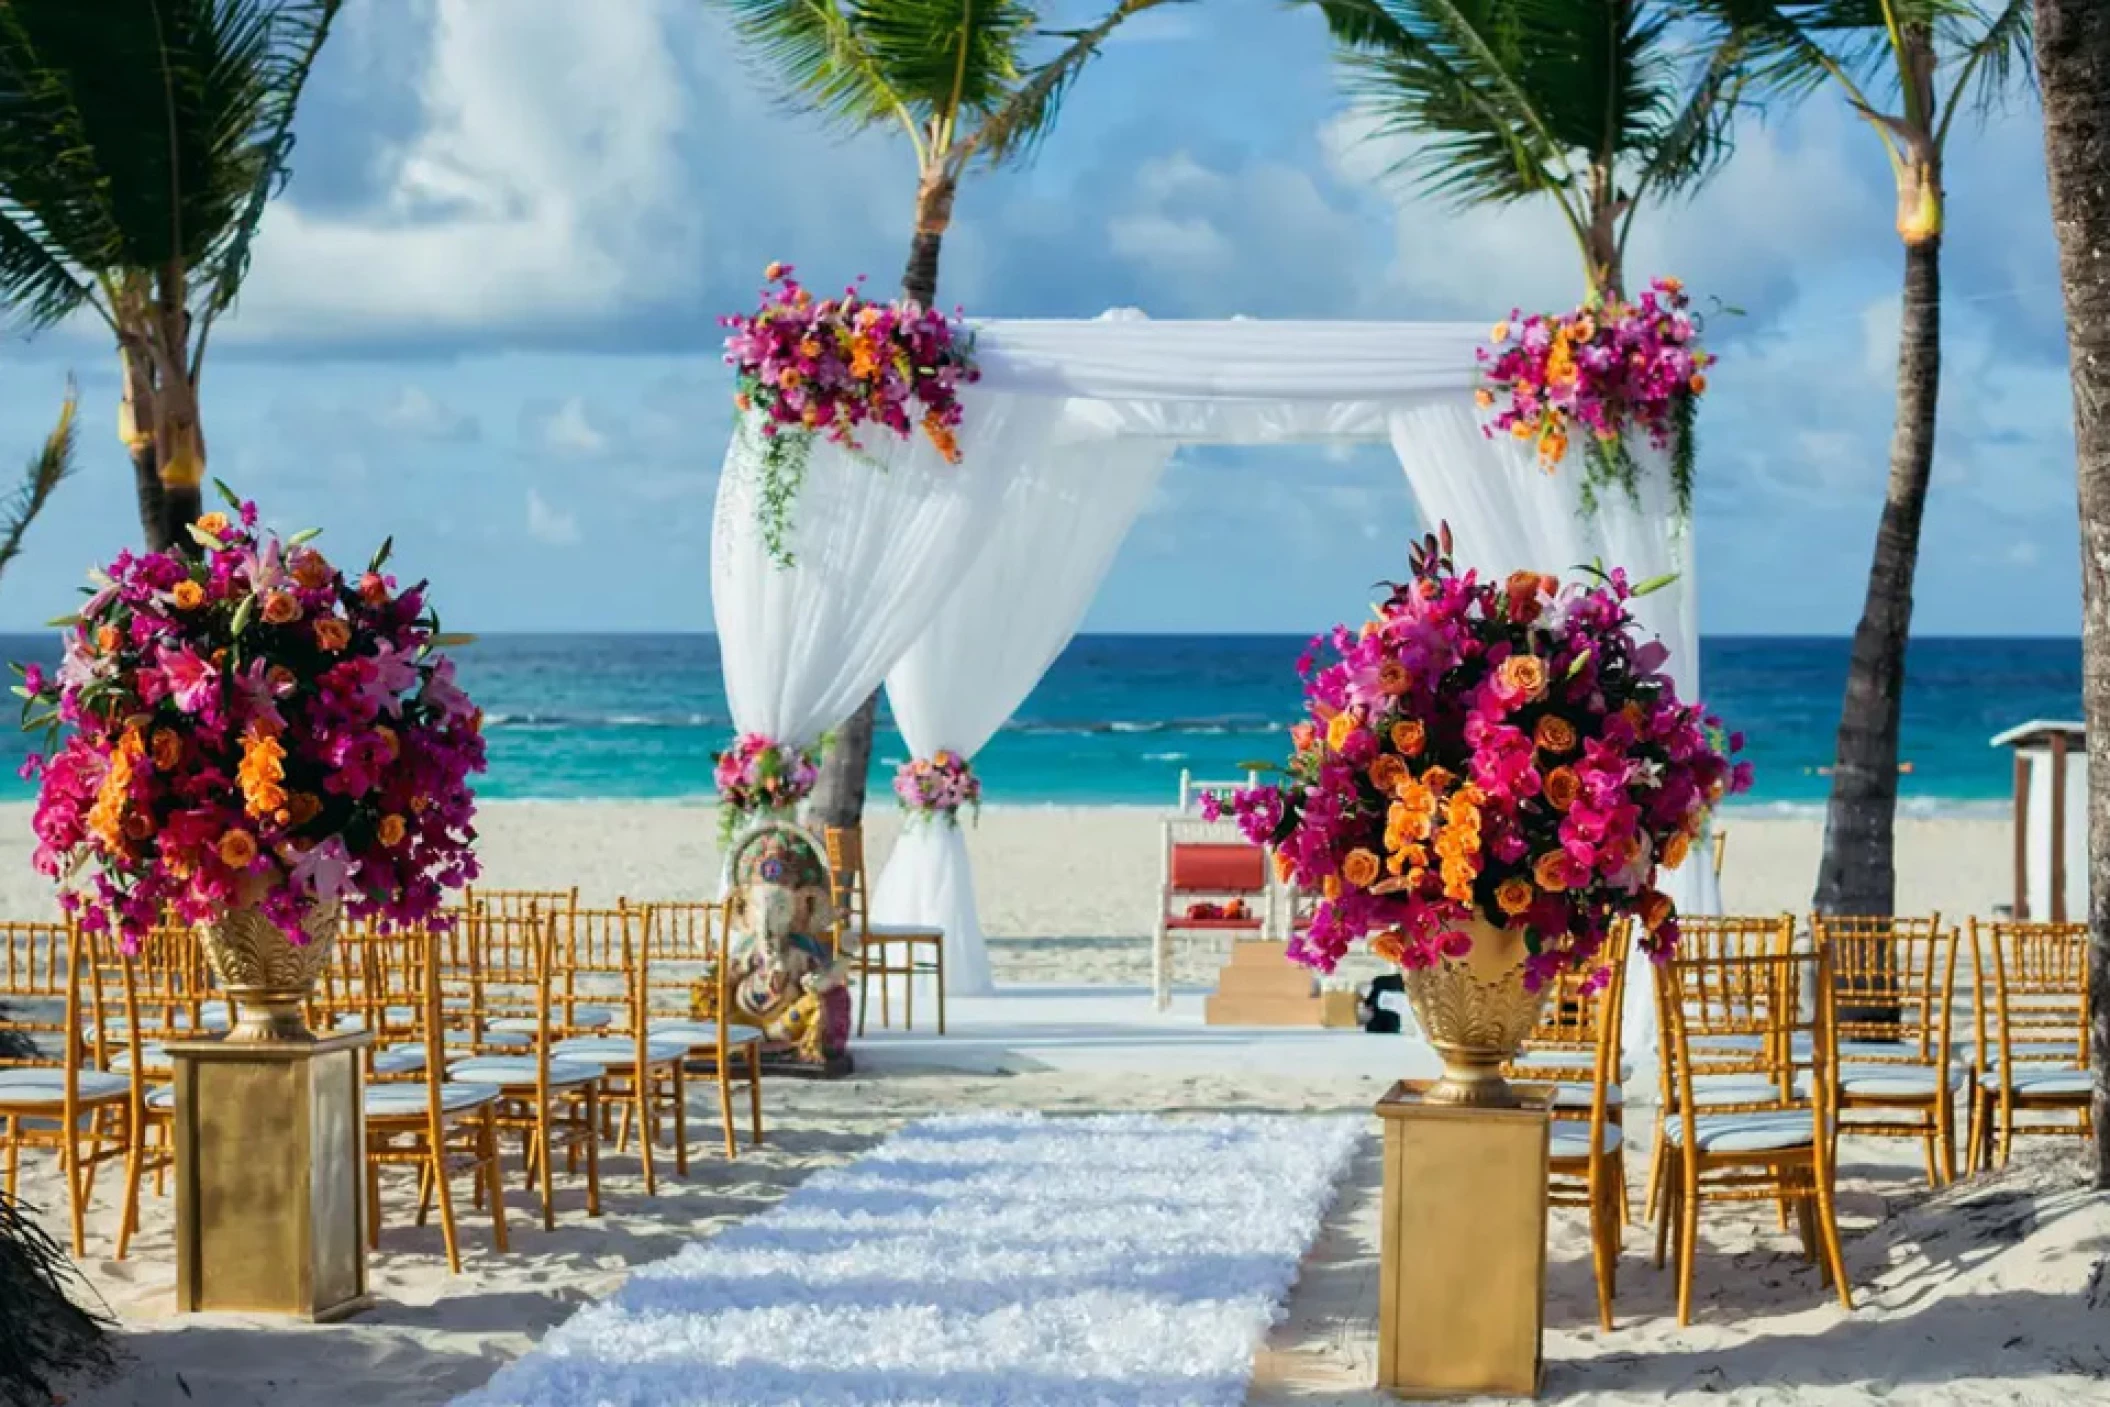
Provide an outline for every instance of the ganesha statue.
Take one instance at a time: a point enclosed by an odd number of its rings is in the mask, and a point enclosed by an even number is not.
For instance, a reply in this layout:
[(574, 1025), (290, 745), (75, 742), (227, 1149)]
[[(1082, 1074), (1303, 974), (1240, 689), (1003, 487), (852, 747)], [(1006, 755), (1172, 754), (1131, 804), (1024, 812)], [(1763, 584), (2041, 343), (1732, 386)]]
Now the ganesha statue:
[(815, 1073), (842, 1074), (849, 1072), (850, 997), (847, 978), (849, 963), (835, 943), (836, 912), (829, 866), (815, 839), (797, 824), (769, 820), (748, 829), (736, 838), (727, 868), (725, 972), (709, 971), (692, 992), (692, 1007), (698, 1019), (719, 1020), (721, 1004), (730, 1023), (761, 1028), (771, 1060)]

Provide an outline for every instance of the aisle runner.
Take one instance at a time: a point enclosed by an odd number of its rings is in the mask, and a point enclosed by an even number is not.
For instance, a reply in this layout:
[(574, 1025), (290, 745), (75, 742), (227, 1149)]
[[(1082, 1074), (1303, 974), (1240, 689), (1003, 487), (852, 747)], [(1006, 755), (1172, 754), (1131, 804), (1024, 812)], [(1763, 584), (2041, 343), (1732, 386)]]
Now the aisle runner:
[(1276, 1316), (1365, 1124), (1361, 1118), (1103, 1116), (1073, 1120), (1026, 1114), (940, 1118), (913, 1125), (849, 1165), (817, 1174), (770, 1211), (638, 1272), (608, 1300), (585, 1309), (456, 1407), (988, 1407), (1005, 1404), (1231, 1407), (1243, 1400), (1253, 1351)]

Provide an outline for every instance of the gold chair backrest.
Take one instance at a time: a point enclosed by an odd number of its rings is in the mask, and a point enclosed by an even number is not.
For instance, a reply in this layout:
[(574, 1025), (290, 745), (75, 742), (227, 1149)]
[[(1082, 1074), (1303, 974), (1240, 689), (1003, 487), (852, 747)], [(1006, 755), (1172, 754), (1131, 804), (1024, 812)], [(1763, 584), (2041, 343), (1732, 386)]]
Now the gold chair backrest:
[(475, 1012), (478, 1032), (487, 1031), (495, 1020), (534, 1018), (546, 1027), (550, 995), (549, 951), (557, 916), (543, 914), (532, 902), (516, 913), (480, 912), (475, 925), (475, 960), (478, 1000)]
[[(1990, 1034), (2005, 1066), (2014, 1063), (2016, 1046), (2072, 1046), (2074, 1063), (2085, 1067), (2089, 1060), (2088, 931), (2085, 924), (1999, 921), (1970, 924), (1975, 964), (1991, 968), (1993, 1011), (1986, 1011), (1984, 978), (1981, 974), (1977, 1016), (1981, 1050)], [(2021, 1056), (2025, 1062), (2042, 1058), (2032, 1051)]]
[(463, 907), (469, 909), (478, 909), (501, 917), (524, 918), (533, 913), (558, 915), (560, 921), (578, 906), (578, 887), (574, 886), (567, 889), (488, 889), (472, 887), (464, 890)]
[(1947, 1018), (1953, 993), (1955, 932), (1941, 928), (1938, 914), (1925, 917), (1856, 917), (1816, 915), (1811, 922), (1814, 943), (1826, 953), (1835, 988), (1838, 1037), (1843, 1040), (1896, 1043), (1907, 1048), (1916, 1064), (1925, 1062), (1947, 1045)]
[(1784, 914), (1772, 917), (1722, 916), (1680, 916), (1678, 956), (1684, 963), (1680, 992), (1695, 1018), (1695, 1029), (1707, 1037), (1765, 1037), (1773, 1030), (1766, 1004), (1771, 994), (1763, 985), (1758, 969), (1740, 965), (1740, 959), (1755, 957), (1783, 957), (1792, 952), (1794, 933), (1793, 917)]
[(66, 1004), (78, 994), (78, 982), (70, 967), (72, 925), (68, 921), (0, 923), (0, 1066), (58, 1066), (64, 1061), (61, 1037), (80, 1034), (77, 1019), (70, 1025)]
[(827, 827), (824, 838), (836, 910), (835, 940), (837, 949), (861, 947), (868, 934), (868, 903), (863, 829), (858, 827)]
[[(1834, 1059), (1830, 973), (1826, 953), (1821, 949), (1814, 954), (1776, 954), (1730, 957), (1678, 955), (1656, 966), (1659, 1014), (1664, 1050), (1663, 1085), (1669, 1112), (1690, 1122), (1698, 1106), (1692, 1081), (1702, 1076), (1739, 1075), (1751, 1076), (1751, 1098), (1731, 1101), (1710, 1097), (1706, 1107), (1709, 1113), (1763, 1111), (1794, 1107), (1794, 1036), (1808, 1034), (1814, 1097), (1828, 1104), (1825, 1088)], [(1702, 983), (1737, 992), (1737, 1002), (1715, 1002), (1701, 992)], [(1737, 1038), (1718, 1045), (1704, 1044), (1708, 1039)]]
[[(692, 1017), (695, 1007), (695, 984), (714, 969), (722, 979), (726, 975), (721, 952), (724, 930), (723, 907), (714, 903), (694, 901), (643, 902), (624, 899), (621, 906), (645, 915), (643, 945), (649, 965), (644, 985), (649, 1016)], [(725, 1010), (722, 1000), (716, 1010)]]

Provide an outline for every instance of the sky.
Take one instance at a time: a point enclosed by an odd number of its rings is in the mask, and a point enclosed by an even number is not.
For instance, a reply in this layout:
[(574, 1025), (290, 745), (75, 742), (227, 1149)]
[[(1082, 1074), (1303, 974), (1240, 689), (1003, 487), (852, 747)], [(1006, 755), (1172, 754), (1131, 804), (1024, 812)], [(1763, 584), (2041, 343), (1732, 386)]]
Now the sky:
[[(765, 263), (787, 259), (811, 285), (894, 284), (905, 256), (916, 175), (904, 144), (882, 132), (847, 138), (782, 106), (704, 0), (368, 0), (347, 7), (305, 96), (290, 184), (267, 215), (241, 304), (215, 335), (201, 390), (211, 467), (286, 529), (313, 526), (348, 560), (393, 534), (399, 571), (431, 577), (450, 630), (709, 630), (708, 529), (731, 415), (717, 316), (752, 305)], [(1317, 15), (1270, 0), (1205, 0), (1131, 22), (1073, 90), (1059, 128), (1031, 168), (973, 178), (945, 246), (940, 300), (977, 316), (1087, 317), (1130, 306), (1155, 316), (1494, 320), (1509, 309), (1572, 306), (1581, 291), (1574, 247), (1543, 209), (1450, 211), (1395, 174), (1403, 150), (1348, 107)], [(1696, 524), (1703, 627), (1708, 633), (1846, 634), (1857, 619), (1885, 479), (1901, 264), (1888, 166), (1868, 127), (1826, 91), (1800, 107), (1744, 122), (1729, 167), (1690, 203), (1647, 211), (1628, 259), (1632, 278), (1675, 272), (1710, 306), (1708, 342), (1721, 357), (1701, 414)], [(1921, 634), (2073, 634), (2079, 622), (2070, 397), (2037, 110), (2027, 93), (1987, 124), (1959, 123), (1949, 160), (1940, 444), (1922, 551), (1915, 628)], [(1395, 461), (1379, 447), (1185, 450), (1121, 552), (1086, 630), (1301, 632), (1360, 615), (1372, 581), (1398, 575), (1418, 513)], [(0, 585), (0, 629), (28, 629), (68, 609), (84, 570), (138, 536), (129, 468), (117, 438), (115, 356), (93, 327), (1, 341), (0, 441), (26, 458), (49, 424), (69, 372), (82, 389), (82, 463)]]

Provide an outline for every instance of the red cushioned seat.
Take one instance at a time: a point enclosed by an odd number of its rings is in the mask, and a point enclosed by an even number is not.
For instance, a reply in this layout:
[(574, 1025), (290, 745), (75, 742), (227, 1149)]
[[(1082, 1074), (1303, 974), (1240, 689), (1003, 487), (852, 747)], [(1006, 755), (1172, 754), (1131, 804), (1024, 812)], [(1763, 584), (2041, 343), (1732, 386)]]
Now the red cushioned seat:
[(1261, 847), (1241, 844), (1200, 843), (1172, 845), (1170, 862), (1170, 888), (1177, 893), (1257, 893), (1266, 889), (1266, 854)]

